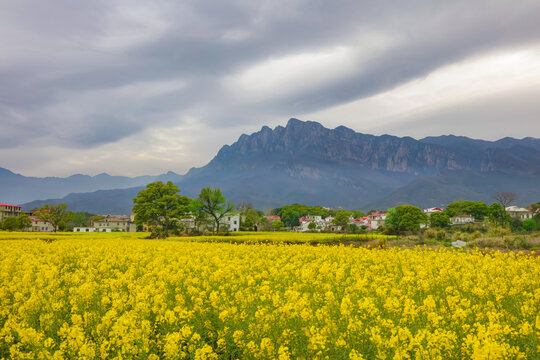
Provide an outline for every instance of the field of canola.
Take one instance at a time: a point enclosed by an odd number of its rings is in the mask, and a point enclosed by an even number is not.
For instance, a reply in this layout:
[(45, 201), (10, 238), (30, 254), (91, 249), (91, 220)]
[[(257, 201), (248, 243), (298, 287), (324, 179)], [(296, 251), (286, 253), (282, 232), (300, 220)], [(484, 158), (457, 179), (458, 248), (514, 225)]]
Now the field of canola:
[(420, 249), (410, 250), (373, 250), (340, 246), (261, 245), (144, 240), (125, 234), (85, 234), (58, 236), (59, 240), (51, 243), (34, 240), (7, 240), (11, 235), (2, 234), (0, 244), (0, 358), (13, 359), (404, 359), (540, 359), (540, 262), (538, 257), (525, 255)]

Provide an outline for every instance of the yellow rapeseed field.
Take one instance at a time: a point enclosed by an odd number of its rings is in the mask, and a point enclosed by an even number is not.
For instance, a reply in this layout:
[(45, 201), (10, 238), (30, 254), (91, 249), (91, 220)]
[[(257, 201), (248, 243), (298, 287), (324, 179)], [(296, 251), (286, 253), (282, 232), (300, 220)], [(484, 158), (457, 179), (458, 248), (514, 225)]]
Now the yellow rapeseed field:
[[(11, 359), (391, 359), (540, 359), (540, 263), (538, 257), (511, 253), (422, 249), (404, 250), (397, 248), (382, 250), (336, 246), (210, 243), (206, 242), (145, 240), (129, 234), (9, 235), (2, 233), (0, 243), (0, 358)], [(35, 240), (48, 238), (59, 238), (51, 243)]]

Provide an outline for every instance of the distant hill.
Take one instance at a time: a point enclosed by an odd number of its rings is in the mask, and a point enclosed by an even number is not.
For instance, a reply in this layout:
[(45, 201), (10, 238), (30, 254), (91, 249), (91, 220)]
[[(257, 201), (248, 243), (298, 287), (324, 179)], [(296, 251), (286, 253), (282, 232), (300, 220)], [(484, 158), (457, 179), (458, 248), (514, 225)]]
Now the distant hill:
[(150, 182), (160, 180), (169, 180), (175, 182), (180, 181), (183, 176), (172, 172), (155, 176), (142, 176), (136, 177), (112, 176), (104, 173), (94, 176), (83, 175), (79, 174), (70, 176), (65, 178), (53, 177), (47, 177), (43, 178), (35, 177), (26, 177), (22, 175), (14, 173), (4, 168), (0, 168), (0, 202), (14, 204), (21, 204), (37, 199), (60, 198), (72, 193), (85, 192), (100, 190), (127, 188), (145, 185)]
[[(250, 135), (243, 135), (232, 145), (225, 145), (206, 166), (193, 169), (175, 181), (184, 195), (195, 197), (203, 186), (220, 187), (226, 196), (234, 202), (249, 201), (259, 208), (266, 209), (296, 202), (312, 205), (361, 209), (385, 208), (408, 202), (422, 206), (445, 205), (458, 198), (491, 202), (492, 194), (497, 191), (514, 191), (523, 205), (540, 199), (540, 169), (540, 140), (532, 138), (518, 139), (507, 138), (496, 141), (477, 140), (464, 137), (450, 136), (430, 137), (418, 140), (408, 137), (376, 136), (359, 133), (342, 126), (331, 130), (315, 122), (290, 119), (285, 127), (279, 126), (273, 129), (266, 127)], [(109, 199), (114, 198), (118, 206), (115, 212), (129, 213), (131, 206), (130, 200), (137, 193), (137, 189), (74, 194), (48, 202), (67, 202), (69, 206), (93, 212), (105, 213), (114, 208)], [(36, 206), (35, 202), (23, 207)]]

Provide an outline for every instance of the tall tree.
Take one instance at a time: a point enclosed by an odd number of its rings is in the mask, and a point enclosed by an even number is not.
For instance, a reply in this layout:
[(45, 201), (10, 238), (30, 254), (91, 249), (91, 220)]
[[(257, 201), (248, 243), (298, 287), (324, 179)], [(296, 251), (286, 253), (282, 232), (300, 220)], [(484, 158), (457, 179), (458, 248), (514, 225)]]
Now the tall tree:
[(420, 208), (410, 205), (400, 205), (391, 210), (388, 211), (385, 221), (385, 225), (389, 228), (394, 232), (416, 231), (420, 230), (420, 225), (428, 223), (428, 217)]
[(278, 231), (284, 228), (284, 223), (282, 221), (278, 220), (274, 220), (272, 223), (272, 227), (274, 231)]
[(196, 213), (203, 213), (207, 214), (214, 219), (216, 232), (219, 233), (220, 223), (223, 217), (234, 210), (234, 205), (226, 200), (219, 188), (211, 189), (210, 187), (206, 187), (201, 190), (198, 198), (193, 200), (191, 204), (191, 209)]
[(20, 230), (24, 230), (32, 227), (32, 222), (29, 217), (26, 213), (23, 213), (17, 217), (17, 221), (18, 229)]
[(449, 215), (444, 212), (438, 212), (431, 214), (429, 217), (429, 222), (431, 227), (441, 228), (445, 228), (450, 226), (451, 225), (451, 221)]
[(18, 224), (17, 217), (13, 216), (9, 216), (5, 217), (3, 222), (2, 223), (2, 229), (5, 230), (9, 231), (13, 231), (18, 229)]
[(493, 204), (489, 206), (489, 217), (490, 219), (495, 225), (500, 226), (504, 226), (506, 223), (508, 219), (506, 218), (508, 217), (504, 207), (499, 203), (493, 203)]
[(51, 224), (54, 232), (57, 232), (60, 224), (66, 221), (68, 216), (67, 211), (66, 213), (67, 205), (64, 203), (59, 203), (61, 204), (53, 205), (47, 204), (39, 209), (35, 212), (33, 214), (41, 220), (47, 222)]
[(342, 232), (345, 232), (346, 228), (346, 226), (349, 222), (349, 218), (351, 214), (350, 212), (342, 210), (339, 210), (332, 221), (334, 225), (339, 226)]
[(299, 212), (293, 209), (286, 209), (280, 212), (281, 221), (285, 224), (284, 225), (288, 227), (292, 227), (299, 226), (299, 219), (301, 216)]
[(483, 221), (486, 216), (488, 216), (488, 206), (484, 203), (480, 201), (475, 202), (473, 201), (467, 201), (459, 200), (461, 201), (456, 201), (450, 204), (446, 207), (446, 212), (449, 217), (453, 217), (465, 214), (473, 216), (477, 221)]
[(494, 199), (506, 209), (509, 206), (517, 199), (517, 195), (511, 192), (498, 192), (494, 194)]
[(138, 193), (137, 197), (133, 199), (134, 205), (133, 210), (135, 213), (135, 223), (139, 225), (146, 225), (151, 228), (151, 238), (165, 238), (181, 229), (182, 225), (180, 219), (186, 216), (189, 211), (190, 198), (179, 194), (180, 189), (170, 181), (165, 184), (161, 181), (152, 183), (148, 184), (146, 188)]

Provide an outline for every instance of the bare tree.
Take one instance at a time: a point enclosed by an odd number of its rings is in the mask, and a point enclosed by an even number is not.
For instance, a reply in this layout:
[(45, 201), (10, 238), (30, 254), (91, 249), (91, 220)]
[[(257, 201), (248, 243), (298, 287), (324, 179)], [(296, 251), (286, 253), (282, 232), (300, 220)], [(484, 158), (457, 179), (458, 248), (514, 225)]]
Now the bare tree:
[(250, 202), (245, 201), (241, 201), (236, 207), (237, 210), (252, 209), (254, 208), (252, 203)]
[(515, 193), (509, 192), (498, 192), (494, 194), (494, 199), (506, 209), (510, 204), (516, 200), (517, 200), (517, 197)]

